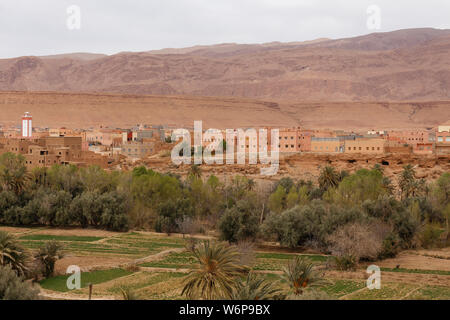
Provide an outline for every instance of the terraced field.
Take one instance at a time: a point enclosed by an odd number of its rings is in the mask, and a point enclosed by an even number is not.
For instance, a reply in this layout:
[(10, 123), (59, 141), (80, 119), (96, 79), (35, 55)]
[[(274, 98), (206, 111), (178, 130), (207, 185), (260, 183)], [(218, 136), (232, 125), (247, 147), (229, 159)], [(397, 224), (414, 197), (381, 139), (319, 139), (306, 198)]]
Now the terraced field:
[(42, 246), (46, 241), (55, 240), (62, 242), (66, 250), (72, 254), (83, 255), (91, 255), (95, 254), (106, 255), (122, 255), (131, 258), (139, 258), (153, 255), (168, 249), (184, 247), (184, 240), (177, 238), (172, 238), (161, 236), (136, 233), (117, 234), (116, 236), (108, 237), (104, 237), (64, 235), (57, 235), (51, 234), (52, 230), (48, 230), (49, 234), (28, 234), (23, 236), (19, 236), (19, 239), (24, 246), (33, 250)]
[[(182, 299), (181, 292), (186, 275), (192, 269), (196, 262), (193, 256), (185, 250), (185, 240), (179, 235), (170, 236), (144, 232), (114, 233), (95, 230), (71, 230), (40, 228), (33, 229), (0, 227), (0, 229), (14, 233), (24, 246), (33, 251), (48, 241), (55, 240), (60, 241), (64, 244), (66, 256), (57, 262), (56, 269), (58, 274), (52, 278), (41, 281), (42, 292), (45, 297), (52, 299), (88, 299), (88, 283), (93, 284), (93, 299), (121, 299), (123, 290), (129, 289), (141, 299)], [(418, 251), (402, 254), (398, 259), (404, 266), (390, 267), (398, 261), (380, 262), (382, 273), (382, 290), (370, 290), (366, 288), (366, 275), (364, 269), (352, 272), (326, 271), (326, 284), (319, 288), (335, 299), (353, 300), (408, 299), (450, 300), (450, 272), (446, 267), (448, 260), (448, 248), (437, 252)], [(287, 289), (288, 285), (281, 277), (282, 269), (297, 253), (268, 252), (265, 246), (263, 251), (256, 252), (252, 267), (255, 272)], [(69, 292), (66, 285), (68, 276), (65, 271), (69, 265), (78, 265), (82, 270), (82, 284), (81, 289)], [(307, 257), (318, 266), (323, 266), (330, 257), (317, 254), (300, 254)], [(423, 264), (422, 259), (427, 259), (427, 265)]]

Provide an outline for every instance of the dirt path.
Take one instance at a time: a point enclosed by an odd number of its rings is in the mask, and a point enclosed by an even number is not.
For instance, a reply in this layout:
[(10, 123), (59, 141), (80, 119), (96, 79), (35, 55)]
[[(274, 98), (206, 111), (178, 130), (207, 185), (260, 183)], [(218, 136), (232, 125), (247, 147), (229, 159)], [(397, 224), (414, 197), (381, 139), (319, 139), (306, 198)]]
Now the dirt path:
[[(63, 293), (51, 291), (46, 291), (48, 290), (41, 289), (39, 296), (46, 299), (53, 300), (89, 300), (89, 299), (88, 295), (78, 295), (67, 293)], [(118, 298), (114, 296), (92, 296), (92, 300), (100, 300), (98, 301), (107, 300), (117, 300)]]

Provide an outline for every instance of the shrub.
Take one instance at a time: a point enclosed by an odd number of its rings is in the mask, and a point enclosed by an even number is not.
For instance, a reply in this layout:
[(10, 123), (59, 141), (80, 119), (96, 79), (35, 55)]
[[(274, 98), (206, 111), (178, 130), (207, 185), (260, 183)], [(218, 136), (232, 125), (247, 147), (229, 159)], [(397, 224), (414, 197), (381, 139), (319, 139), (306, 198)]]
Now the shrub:
[(49, 241), (44, 244), (38, 251), (34, 257), (44, 266), (44, 277), (48, 278), (52, 276), (54, 272), (55, 264), (57, 260), (62, 258), (64, 255), (62, 251), (63, 245), (56, 241)]
[(441, 227), (439, 225), (435, 224), (427, 223), (429, 224), (426, 224), (419, 236), (420, 241), (423, 248), (430, 248), (435, 247), (440, 245), (440, 237), (443, 231)]
[(336, 230), (333, 234), (328, 237), (329, 249), (336, 258), (337, 267), (343, 270), (350, 269), (354, 269), (361, 259), (367, 259), (372, 260), (376, 259), (382, 250), (382, 244), (384, 237), (373, 232), (370, 225), (356, 222), (348, 224), (343, 227)]
[(351, 222), (365, 219), (365, 215), (360, 211), (356, 209), (349, 209), (326, 205), (323, 201), (314, 200), (308, 205), (287, 210), (279, 214), (273, 214), (268, 217), (261, 228), (261, 233), (267, 238), (274, 238), (279, 241), (284, 246), (294, 247), (304, 245), (307, 243), (316, 243), (320, 247), (326, 247), (326, 238), (339, 227)]
[(383, 259), (392, 258), (396, 257), (400, 250), (400, 239), (396, 233), (392, 232), (385, 237), (385, 238), (382, 243), (382, 247), (378, 257), (379, 259)]
[(228, 242), (234, 243), (245, 240), (255, 240), (258, 230), (258, 218), (251, 212), (251, 208), (248, 207), (245, 202), (239, 201), (235, 206), (231, 208), (226, 210), (224, 214), (220, 218), (218, 226), (220, 232), (220, 236), (221, 240), (230, 241)]
[(0, 266), (0, 300), (37, 300), (39, 291), (37, 288), (33, 288), (30, 284), (23, 281), (10, 266)]
[(159, 205), (157, 210), (158, 216), (155, 222), (155, 230), (158, 232), (163, 232), (168, 234), (180, 231), (179, 230), (179, 221), (186, 218), (185, 213), (190, 207), (190, 203), (188, 199), (178, 199), (174, 201), (167, 201)]

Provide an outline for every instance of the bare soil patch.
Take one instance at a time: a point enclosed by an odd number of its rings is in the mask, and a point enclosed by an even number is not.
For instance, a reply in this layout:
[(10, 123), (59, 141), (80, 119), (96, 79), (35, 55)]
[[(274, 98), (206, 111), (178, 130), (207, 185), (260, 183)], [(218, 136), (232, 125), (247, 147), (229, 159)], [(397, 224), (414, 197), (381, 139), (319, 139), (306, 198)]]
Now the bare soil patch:
[(55, 268), (56, 274), (65, 274), (68, 267), (72, 265), (79, 266), (83, 272), (91, 271), (98, 269), (107, 269), (130, 263), (134, 260), (130, 258), (109, 256), (108, 257), (96, 256), (67, 256), (62, 259), (57, 261)]
[(401, 253), (395, 258), (382, 261), (376, 263), (377, 266), (388, 268), (396, 268), (398, 265), (401, 268), (410, 269), (433, 270), (437, 270), (450, 271), (450, 260), (444, 259), (435, 258), (430, 256), (425, 256), (422, 254), (432, 255), (436, 254), (441, 255), (449, 255), (448, 247), (446, 251), (428, 251), (422, 250), (418, 252), (405, 252)]

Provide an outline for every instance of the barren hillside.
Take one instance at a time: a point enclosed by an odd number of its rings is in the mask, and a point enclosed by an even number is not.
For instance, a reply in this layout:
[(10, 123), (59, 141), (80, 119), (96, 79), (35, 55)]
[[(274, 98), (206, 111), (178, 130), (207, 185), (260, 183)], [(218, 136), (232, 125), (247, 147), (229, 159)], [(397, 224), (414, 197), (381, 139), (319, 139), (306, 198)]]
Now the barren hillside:
[(277, 101), (427, 101), (450, 100), (450, 30), (422, 29), (411, 29), (385, 33), (378, 33), (354, 38), (334, 40), (321, 39), (317, 41), (298, 43), (273, 43), (258, 45), (228, 44), (136, 53), (122, 53), (110, 56), (78, 54), (43, 57), (23, 57), (12, 59), (0, 60), (0, 91), (13, 91), (112, 92), (110, 93), (239, 97)]
[(433, 127), (450, 118), (450, 102), (397, 103), (341, 102), (304, 102), (300, 103), (276, 102), (238, 98), (219, 98), (188, 96), (151, 96), (104, 94), (86, 94), (31, 92), (1, 92), (0, 97), (0, 125), (20, 125), (20, 116), (27, 111), (32, 113), (34, 126), (53, 127), (64, 126), (72, 128), (89, 128), (100, 124), (117, 127), (129, 127), (140, 123), (161, 124), (170, 124), (182, 127), (193, 127), (193, 120), (203, 120), (205, 128), (213, 127), (220, 128), (257, 127), (265, 125), (283, 127), (300, 125), (309, 128), (329, 128), (354, 130), (392, 128), (420, 128)]

